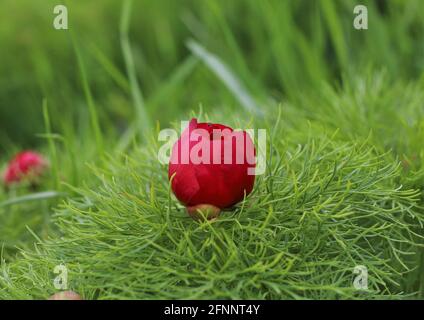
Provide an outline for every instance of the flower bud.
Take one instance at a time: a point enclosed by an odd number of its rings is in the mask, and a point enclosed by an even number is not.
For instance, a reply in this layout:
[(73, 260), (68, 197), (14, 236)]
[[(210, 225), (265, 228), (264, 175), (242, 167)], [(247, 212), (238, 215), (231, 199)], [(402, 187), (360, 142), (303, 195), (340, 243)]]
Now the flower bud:
[(3, 183), (7, 186), (25, 181), (27, 181), (34, 184), (45, 171), (48, 166), (48, 161), (41, 155), (35, 152), (31, 151), (25, 151), (16, 155), (8, 164), (3, 174)]
[(193, 217), (198, 216), (197, 209), (206, 210), (207, 216), (215, 218), (219, 215), (220, 210), (231, 207), (241, 201), (253, 190), (255, 175), (250, 173), (255, 169), (255, 147), (248, 133), (244, 131), (236, 131), (222, 124), (198, 123), (196, 119), (192, 119), (172, 149), (168, 175), (171, 182), (172, 190), (179, 201), (186, 206), (189, 215)]
[(61, 292), (57, 292), (47, 299), (49, 300), (82, 300), (81, 296), (78, 294), (72, 291), (63, 291)]

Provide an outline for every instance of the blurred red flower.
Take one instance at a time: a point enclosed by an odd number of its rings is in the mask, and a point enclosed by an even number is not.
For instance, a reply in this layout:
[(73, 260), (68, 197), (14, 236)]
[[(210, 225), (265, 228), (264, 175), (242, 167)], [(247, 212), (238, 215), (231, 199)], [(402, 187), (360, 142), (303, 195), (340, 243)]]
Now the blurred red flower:
[(45, 170), (48, 166), (48, 161), (41, 155), (35, 152), (31, 151), (23, 151), (15, 156), (9, 163), (3, 175), (3, 181), (6, 186), (23, 181), (35, 182), (39, 176), (43, 174)]

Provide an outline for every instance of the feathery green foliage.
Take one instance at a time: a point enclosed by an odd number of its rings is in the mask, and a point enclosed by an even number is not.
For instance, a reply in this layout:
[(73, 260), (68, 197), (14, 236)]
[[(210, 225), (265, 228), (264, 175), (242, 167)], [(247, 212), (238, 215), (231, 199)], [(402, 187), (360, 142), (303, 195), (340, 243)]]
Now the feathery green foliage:
[[(108, 159), (106, 167), (91, 169), (97, 180), (97, 189), (81, 188), (75, 191), (79, 196), (61, 205), (54, 219), (63, 236), (50, 239), (37, 245), (36, 253), (23, 252), (24, 259), (16, 261), (11, 267), (4, 265), (0, 283), (4, 289), (0, 294), (5, 298), (43, 298), (53, 293), (52, 272), (55, 265), (64, 264), (70, 269), (69, 277), (72, 288), (91, 298), (233, 298), (350, 298), (391, 296), (403, 293), (400, 283), (403, 276), (415, 267), (406, 263), (404, 257), (417, 247), (414, 226), (422, 224), (424, 219), (418, 208), (419, 194), (417, 190), (403, 190), (399, 183), (399, 163), (387, 160), (388, 155), (380, 154), (366, 142), (354, 144), (335, 143), (331, 137), (324, 136), (300, 141), (298, 146), (277, 139), (272, 150), (273, 162), (266, 175), (258, 179), (254, 193), (232, 212), (224, 212), (217, 222), (196, 223), (188, 217), (183, 208), (168, 196), (169, 190), (166, 171), (156, 160), (156, 151), (152, 148)], [(352, 269), (357, 265), (367, 265), (370, 273), (370, 291), (360, 295), (352, 286)], [(282, 133), (277, 129), (276, 138)]]

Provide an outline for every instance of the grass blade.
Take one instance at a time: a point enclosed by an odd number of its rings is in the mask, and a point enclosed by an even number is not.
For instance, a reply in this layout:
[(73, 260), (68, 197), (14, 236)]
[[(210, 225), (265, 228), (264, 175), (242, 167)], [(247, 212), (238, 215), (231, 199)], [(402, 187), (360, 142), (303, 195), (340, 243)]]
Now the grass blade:
[(33, 201), (39, 201), (54, 198), (62, 196), (66, 194), (60, 192), (54, 191), (47, 191), (43, 192), (35, 193), (19, 197), (12, 198), (2, 202), (0, 202), (0, 207), (4, 207), (16, 204)]
[(81, 80), (86, 99), (90, 114), (91, 120), (92, 129), (93, 129), (96, 141), (96, 146), (99, 154), (103, 154), (104, 149), (103, 136), (100, 128), (99, 119), (96, 106), (93, 99), (92, 94), (89, 83), (86, 70), (80, 48), (78, 42), (71, 31), (71, 37), (81, 75)]
[(136, 76), (135, 69), (135, 65), (131, 49), (128, 33), (130, 22), (130, 17), (132, 4), (132, 0), (125, 0), (123, 5), (120, 28), (121, 46), (123, 55), (130, 84), (132, 97), (136, 110), (136, 119), (140, 135), (141, 138), (144, 132), (151, 127), (150, 120), (146, 111), (143, 98), (138, 81)]
[(58, 189), (60, 184), (59, 181), (58, 167), (56, 146), (54, 140), (51, 129), (51, 124), (48, 109), (47, 101), (48, 100), (44, 99), (42, 109), (43, 107), (43, 115), (45, 124), (46, 132), (46, 137), (48, 141), (50, 153), (50, 158), (52, 165), (52, 169), (54, 177), (55, 188)]
[(209, 52), (202, 46), (194, 40), (190, 40), (187, 42), (187, 46), (193, 54), (203, 61), (210, 70), (215, 73), (218, 78), (222, 81), (233, 94), (239, 102), (248, 112), (252, 112), (258, 115), (263, 115), (263, 112), (238, 79), (222, 61), (215, 55)]

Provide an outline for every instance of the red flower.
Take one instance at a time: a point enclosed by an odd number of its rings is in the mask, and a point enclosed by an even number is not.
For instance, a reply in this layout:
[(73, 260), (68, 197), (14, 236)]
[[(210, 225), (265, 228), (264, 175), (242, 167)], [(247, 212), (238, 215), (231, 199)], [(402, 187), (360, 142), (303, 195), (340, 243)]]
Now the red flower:
[(6, 186), (26, 180), (27, 181), (33, 182), (41, 175), (42, 175), (48, 165), (47, 159), (46, 161), (43, 156), (35, 152), (29, 151), (25, 151), (16, 155), (9, 163), (4, 173), (3, 178), (4, 183)]
[(203, 209), (210, 205), (210, 210), (206, 210), (207, 217), (216, 217), (221, 209), (230, 207), (241, 201), (252, 191), (255, 178), (254, 172), (255, 164), (255, 147), (249, 135), (244, 131), (235, 131), (231, 128), (220, 124), (198, 123), (196, 119), (192, 119), (189, 124), (173, 147), (169, 167), (169, 178), (172, 182), (172, 189), (177, 198), (187, 207), (190, 215), (196, 217), (196, 208)]
[(54, 294), (47, 299), (50, 300), (82, 300), (81, 296), (75, 292), (73, 291), (63, 291)]

